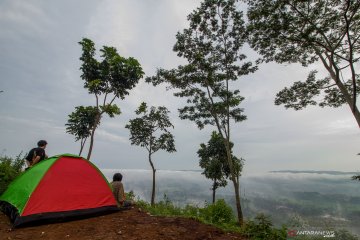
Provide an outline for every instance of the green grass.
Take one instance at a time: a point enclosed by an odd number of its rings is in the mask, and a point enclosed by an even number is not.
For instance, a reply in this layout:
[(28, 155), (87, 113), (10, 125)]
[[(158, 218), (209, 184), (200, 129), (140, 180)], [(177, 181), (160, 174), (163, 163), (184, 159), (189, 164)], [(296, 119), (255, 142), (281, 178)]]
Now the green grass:
[[(223, 199), (218, 200), (215, 204), (207, 204), (203, 207), (188, 205), (182, 208), (173, 204), (165, 194), (163, 200), (152, 206), (148, 203), (142, 200), (137, 199), (136, 205), (144, 211), (148, 212), (152, 215), (157, 216), (174, 216), (194, 219), (206, 224), (212, 225), (228, 232), (236, 232), (252, 240), (311, 240), (324, 239), (324, 236), (297, 236), (291, 238), (287, 236), (289, 230), (298, 229), (303, 229), (300, 227), (293, 226), (293, 228), (288, 228), (286, 225), (279, 228), (274, 227), (269, 217), (259, 213), (254, 219), (246, 220), (241, 227), (238, 224), (231, 208)], [(335, 230), (336, 239), (343, 240), (357, 240), (358, 238), (347, 231), (342, 229), (338, 230)], [(135, 197), (133, 193), (128, 194), (129, 199), (134, 200)]]
[(207, 204), (203, 207), (200, 207), (188, 205), (182, 208), (174, 205), (165, 195), (163, 200), (157, 203), (153, 206), (146, 202), (141, 200), (136, 201), (136, 205), (144, 211), (148, 212), (152, 215), (159, 216), (174, 216), (195, 219), (203, 223), (215, 226), (227, 232), (237, 232), (250, 239), (285, 240), (287, 235), (287, 230), (285, 226), (280, 229), (274, 228), (268, 217), (264, 215), (259, 215), (253, 220), (247, 221), (240, 227), (236, 219), (230, 206), (222, 199), (218, 200), (215, 204)]

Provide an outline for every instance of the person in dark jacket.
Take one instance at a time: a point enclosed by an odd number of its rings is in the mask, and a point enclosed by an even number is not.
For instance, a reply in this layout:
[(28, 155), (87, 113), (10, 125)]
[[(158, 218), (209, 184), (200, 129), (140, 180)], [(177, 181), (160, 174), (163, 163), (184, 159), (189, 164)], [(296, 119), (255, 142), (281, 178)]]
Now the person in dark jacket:
[(47, 145), (47, 143), (45, 140), (41, 140), (37, 143), (38, 147), (31, 149), (28, 154), (26, 158), (25, 157), (28, 167), (32, 167), (33, 166), (37, 163), (47, 158), (49, 158), (48, 157), (45, 152), (45, 149)]
[(118, 207), (129, 207), (133, 205), (132, 201), (126, 200), (126, 197), (122, 180), (123, 177), (121, 173), (115, 173), (113, 176), (113, 182), (111, 182), (111, 184), (114, 196), (117, 202)]

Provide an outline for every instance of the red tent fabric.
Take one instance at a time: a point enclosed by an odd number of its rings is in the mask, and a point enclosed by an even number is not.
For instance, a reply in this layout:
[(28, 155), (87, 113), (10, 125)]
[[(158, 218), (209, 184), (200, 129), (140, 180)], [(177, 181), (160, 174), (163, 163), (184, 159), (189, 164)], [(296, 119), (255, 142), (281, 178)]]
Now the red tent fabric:
[(116, 202), (109, 186), (107, 182), (95, 167), (87, 161), (81, 160), (71, 157), (62, 157), (57, 161), (55, 162), (47, 174), (43, 178), (30, 198), (22, 215), (24, 216), (47, 212), (58, 212), (82, 209), (88, 209), (114, 205), (116, 207)]

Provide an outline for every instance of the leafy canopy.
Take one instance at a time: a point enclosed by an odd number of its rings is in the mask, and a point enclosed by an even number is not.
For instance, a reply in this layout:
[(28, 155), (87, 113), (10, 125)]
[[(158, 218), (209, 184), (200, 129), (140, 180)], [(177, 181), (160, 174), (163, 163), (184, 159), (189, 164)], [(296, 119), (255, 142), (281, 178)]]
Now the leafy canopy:
[(69, 118), (68, 121), (65, 125), (66, 127), (66, 132), (75, 136), (76, 141), (87, 138), (91, 135), (91, 129), (94, 128), (96, 115), (98, 114), (98, 110), (96, 107), (92, 106), (88, 106), (86, 107), (82, 106), (79, 106), (75, 107), (75, 111), (68, 115)]
[[(229, 164), (227, 162), (227, 154), (225, 145), (224, 140), (221, 135), (214, 131), (212, 134), (210, 139), (207, 144), (202, 143), (197, 153), (200, 159), (199, 163), (200, 167), (205, 170), (201, 173), (207, 178), (214, 180), (213, 190), (221, 187), (226, 187), (227, 183), (226, 179), (229, 178), (230, 174)], [(242, 169), (243, 163), (243, 159), (239, 159), (232, 155), (233, 165), (235, 168), (236, 175), (240, 176)], [(230, 143), (230, 148), (233, 148), (233, 143)]]
[(120, 56), (115, 48), (113, 47), (104, 46), (100, 49), (102, 61), (98, 61), (95, 57), (96, 51), (94, 43), (89, 39), (85, 38), (79, 43), (82, 47), (83, 52), (80, 58), (82, 62), (81, 68), (82, 72), (81, 78), (85, 81), (83, 86), (92, 94), (96, 94), (96, 95), (113, 93), (118, 98), (124, 99), (125, 96), (129, 94), (129, 90), (133, 88), (138, 82), (141, 77), (142, 79), (143, 73), (142, 68), (137, 60), (131, 57), (127, 58)]
[(239, 52), (245, 40), (245, 30), (244, 23), (241, 12), (236, 9), (235, 1), (215, 0), (208, 0), (203, 2), (200, 7), (191, 13), (188, 17), (190, 24), (189, 28), (177, 33), (176, 37), (177, 41), (173, 49), (179, 57), (183, 57), (187, 60), (188, 64), (179, 66), (175, 69), (169, 70), (159, 69), (156, 76), (148, 77), (146, 81), (151, 82), (155, 85), (165, 82), (170, 83), (171, 88), (175, 88), (180, 90), (173, 95), (179, 97), (183, 97), (187, 98), (187, 106), (179, 109), (180, 119), (188, 119), (195, 122), (200, 129), (207, 125), (218, 125), (225, 130), (229, 117), (238, 122), (247, 119), (242, 110), (238, 106), (244, 98), (239, 95), (240, 90), (230, 90), (228, 82), (237, 80), (240, 76), (245, 75), (256, 70), (250, 62), (242, 62), (247, 57)]
[(175, 146), (174, 139), (173, 135), (169, 132), (168, 128), (173, 128), (168, 115), (169, 112), (166, 107), (162, 106), (158, 107), (154, 107), (152, 106), (149, 110), (146, 103), (142, 102), (138, 109), (135, 112), (139, 117), (130, 120), (129, 123), (125, 127), (130, 130), (130, 136), (131, 144), (140, 146), (145, 147), (148, 151), (150, 155), (156, 152), (161, 149), (170, 152), (176, 152)]
[(360, 43), (359, 39), (360, 33), (360, 1), (352, 0), (341, 1), (311, 0), (306, 1), (300, 0), (246, 0), (248, 7), (248, 16), (249, 22), (248, 26), (250, 46), (263, 56), (258, 62), (300, 63), (305, 67), (320, 60), (330, 76), (317, 80), (316, 76), (317, 71), (312, 71), (305, 82), (297, 82), (289, 88), (284, 89), (278, 93), (275, 101), (277, 105), (284, 104), (286, 108), (292, 108), (299, 110), (311, 105), (338, 107), (346, 103), (351, 107), (356, 119), (360, 125), (360, 115), (356, 106), (359, 91), (360, 78), (357, 65), (360, 59)]

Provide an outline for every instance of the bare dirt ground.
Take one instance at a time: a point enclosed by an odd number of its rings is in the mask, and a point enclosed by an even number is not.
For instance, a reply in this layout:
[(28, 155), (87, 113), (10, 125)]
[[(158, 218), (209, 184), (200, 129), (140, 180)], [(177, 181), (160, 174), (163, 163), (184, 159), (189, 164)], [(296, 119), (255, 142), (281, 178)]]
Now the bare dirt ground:
[(8, 240), (13, 239), (34, 240), (39, 239), (66, 240), (70, 239), (79, 240), (109, 240), (115, 239), (118, 240), (124, 239), (129, 240), (222, 240), (232, 240), (234, 239), (243, 240), (247, 239), (236, 233), (227, 233), (215, 227), (203, 224), (195, 220), (176, 217), (162, 217), (152, 216), (142, 211), (135, 207), (135, 208), (97, 217), (67, 222), (42, 225), (15, 229), (11, 229), (11, 225), (7, 216), (0, 212), (0, 239)]

